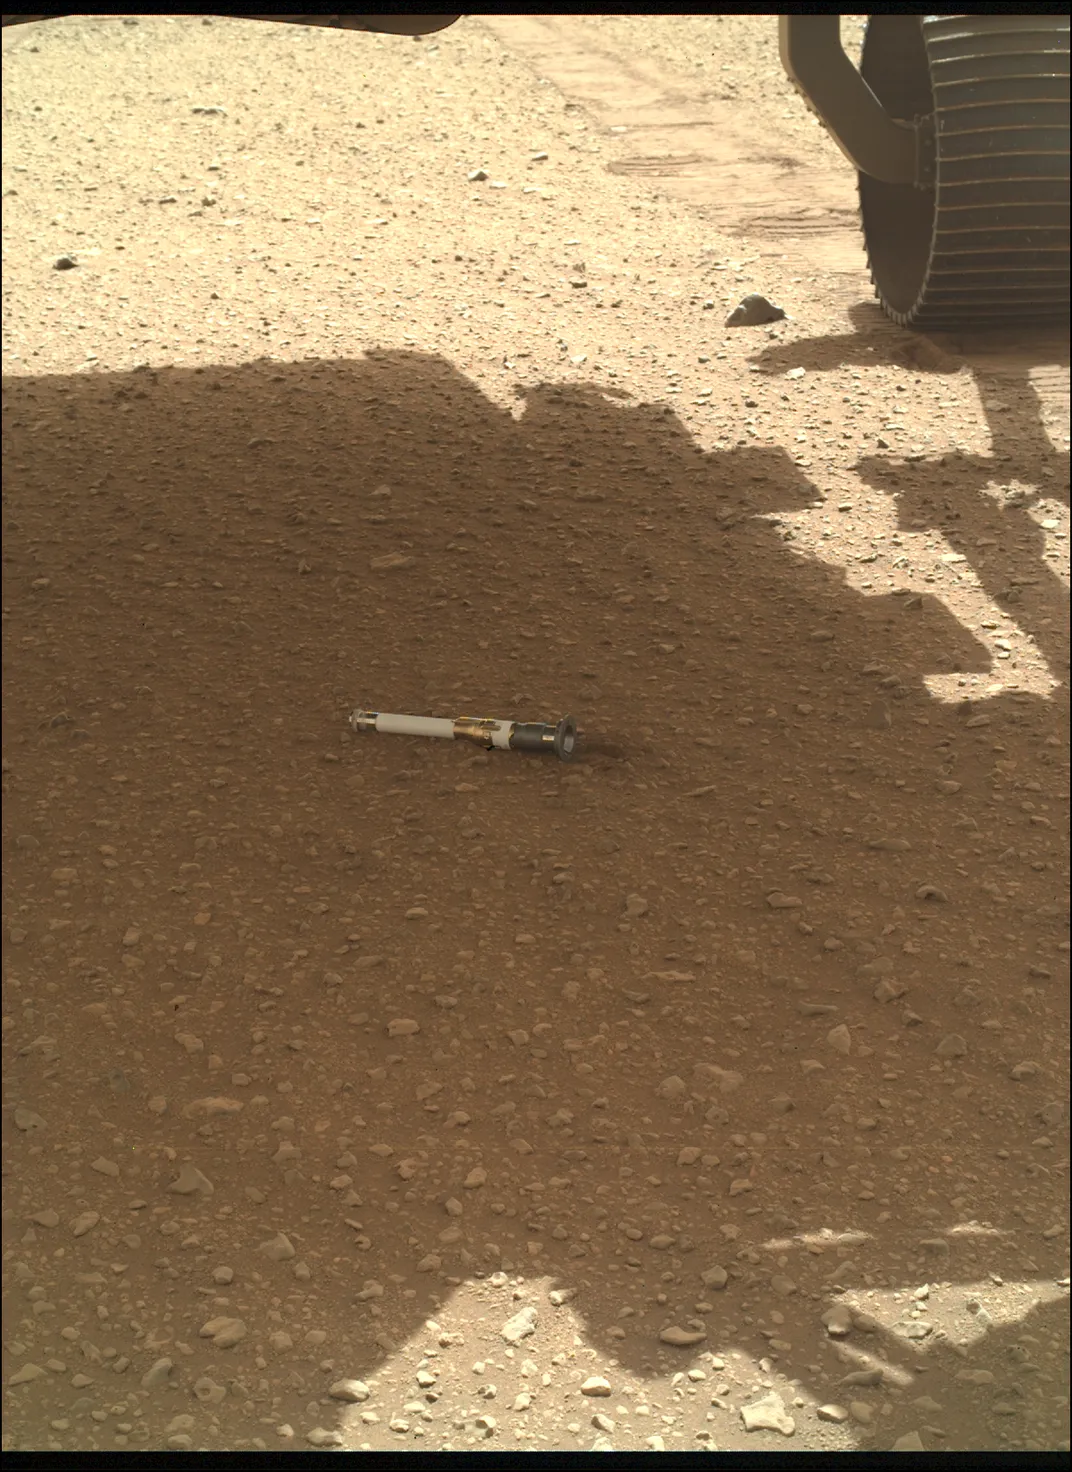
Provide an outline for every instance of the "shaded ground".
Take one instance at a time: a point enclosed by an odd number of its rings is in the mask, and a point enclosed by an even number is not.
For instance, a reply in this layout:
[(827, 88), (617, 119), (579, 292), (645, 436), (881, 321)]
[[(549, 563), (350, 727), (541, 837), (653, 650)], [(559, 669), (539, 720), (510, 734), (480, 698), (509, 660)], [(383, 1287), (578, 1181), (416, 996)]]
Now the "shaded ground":
[[(1055, 1449), (1067, 1439), (1067, 364), (1061, 343), (927, 343), (878, 319), (853, 237), (811, 241), (806, 279), (762, 233), (736, 236), (695, 197), (654, 200), (586, 103), (526, 70), (521, 21), (469, 22), (420, 43), (189, 19), (136, 25), (82, 19), (6, 34), (4, 1325), (5, 1449), (157, 1447), (834, 1448)], [(606, 82), (628, 42), (647, 82), (671, 75), (679, 19), (736, 75), (740, 110), (777, 76), (766, 19), (606, 17), (580, 22), (573, 71), (588, 74), (596, 35)], [(572, 766), (348, 731), (352, 707), (581, 721), (582, 753)], [(788, 94), (778, 139), (804, 208), (812, 153), (829, 148)], [(725, 334), (725, 310), (750, 288), (785, 302), (791, 322)], [(685, 76), (644, 106), (696, 103)]]

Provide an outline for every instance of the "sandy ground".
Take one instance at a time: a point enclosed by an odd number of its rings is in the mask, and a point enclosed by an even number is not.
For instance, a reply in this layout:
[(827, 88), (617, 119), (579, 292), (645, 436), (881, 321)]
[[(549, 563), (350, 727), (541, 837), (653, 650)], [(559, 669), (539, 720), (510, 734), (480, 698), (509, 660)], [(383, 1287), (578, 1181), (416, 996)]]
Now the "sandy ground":
[[(892, 328), (872, 305), (849, 169), (783, 80), (769, 17), (475, 18), (421, 41), (227, 21), (77, 19), (4, 31), (4, 1448), (1067, 1449), (1068, 375), (1062, 339), (928, 341)], [(349, 730), (351, 708), (581, 722), (575, 763)], [(727, 331), (726, 312), (753, 289), (785, 306), (787, 322)]]

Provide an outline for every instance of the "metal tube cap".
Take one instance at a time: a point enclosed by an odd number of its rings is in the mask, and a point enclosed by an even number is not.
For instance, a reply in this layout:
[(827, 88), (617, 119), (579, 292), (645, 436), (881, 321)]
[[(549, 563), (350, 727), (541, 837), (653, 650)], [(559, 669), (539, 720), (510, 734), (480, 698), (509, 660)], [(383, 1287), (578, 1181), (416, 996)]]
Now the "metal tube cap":
[(571, 760), (576, 746), (577, 728), (574, 717), (567, 715), (554, 726), (542, 723), (515, 723), (510, 734), (510, 745), (514, 750), (552, 754), (564, 761)]

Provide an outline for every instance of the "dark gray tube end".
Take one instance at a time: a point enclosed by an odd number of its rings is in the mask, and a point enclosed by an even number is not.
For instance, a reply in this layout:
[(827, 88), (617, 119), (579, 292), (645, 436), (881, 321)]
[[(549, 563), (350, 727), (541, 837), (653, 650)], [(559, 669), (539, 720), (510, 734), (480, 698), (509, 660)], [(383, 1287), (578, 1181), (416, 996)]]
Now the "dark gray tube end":
[(572, 760), (577, 740), (577, 728), (575, 720), (571, 716), (567, 715), (560, 720), (555, 730), (553, 746), (556, 755), (562, 760)]
[(510, 745), (513, 750), (535, 753), (553, 754), (562, 760), (571, 760), (575, 749), (577, 736), (576, 721), (570, 716), (565, 716), (554, 726), (543, 723), (514, 723), (510, 736)]

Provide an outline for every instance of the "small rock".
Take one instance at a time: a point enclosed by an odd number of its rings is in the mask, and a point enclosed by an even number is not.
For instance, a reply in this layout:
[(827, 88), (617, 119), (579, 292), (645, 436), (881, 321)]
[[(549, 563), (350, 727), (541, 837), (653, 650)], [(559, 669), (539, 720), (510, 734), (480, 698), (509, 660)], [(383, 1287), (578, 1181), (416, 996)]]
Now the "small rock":
[(310, 1446), (318, 1447), (341, 1446), (345, 1440), (339, 1431), (318, 1426), (310, 1430), (306, 1435), (305, 1439)]
[(142, 1377), (140, 1382), (142, 1389), (151, 1390), (171, 1383), (175, 1366), (171, 1358), (159, 1358)]
[[(882, 1383), (884, 1374), (882, 1368), (869, 1370), (854, 1371), (842, 1378), (841, 1384), (852, 1386), (876, 1386)], [(861, 1327), (857, 1320), (856, 1327)]]
[(648, 913), (650, 907), (647, 899), (637, 894), (631, 894), (626, 899), (624, 907), (626, 915), (630, 918), (638, 918)]
[(839, 1024), (826, 1035), (828, 1044), (834, 1051), (847, 1056), (851, 1051), (852, 1043), (850, 1030), (846, 1024)]
[(186, 1164), (181, 1168), (179, 1176), (167, 1188), (169, 1192), (186, 1195), (199, 1194), (210, 1197), (214, 1192), (214, 1186), (203, 1173), (192, 1164)]
[(932, 1415), (940, 1413), (943, 1409), (942, 1405), (930, 1396), (924, 1395), (913, 1400), (911, 1403), (924, 1413)]
[(76, 268), (78, 264), (75, 258), (70, 255), (62, 255), (54, 261), (53, 269), (60, 271), (64, 271)]
[(538, 1313), (535, 1307), (530, 1305), (523, 1308), (504, 1324), (500, 1332), (502, 1338), (509, 1344), (515, 1345), (535, 1333), (538, 1320)]
[(869, 1425), (873, 1418), (873, 1409), (868, 1403), (853, 1399), (849, 1404), (849, 1411), (854, 1420), (863, 1425)]
[(697, 1064), (694, 1070), (697, 1079), (709, 1080), (718, 1085), (720, 1092), (727, 1094), (736, 1091), (744, 1082), (743, 1074), (735, 1071), (723, 1069), (717, 1065), (703, 1064)]
[(80, 1237), (86, 1234), (98, 1225), (100, 1218), (99, 1214), (93, 1211), (87, 1211), (82, 1213), (71, 1222), (71, 1230), (74, 1237)]
[(206, 1096), (192, 1101), (184, 1107), (182, 1112), (185, 1118), (203, 1117), (210, 1118), (235, 1115), (241, 1112), (244, 1107), (241, 1101), (224, 1097)]
[(820, 1420), (841, 1424), (848, 1420), (849, 1412), (847, 1408), (834, 1402), (818, 1406), (816, 1414)]
[(580, 1387), (581, 1394), (594, 1397), (609, 1397), (613, 1391), (609, 1381), (604, 1376), (589, 1376)]
[(736, 327), (762, 325), (786, 319), (786, 311), (758, 293), (748, 293), (729, 314), (725, 322), (725, 327)]
[(367, 1384), (359, 1379), (341, 1379), (330, 1386), (328, 1394), (334, 1399), (350, 1403), (358, 1403), (368, 1400), (371, 1393)]
[(677, 1347), (689, 1347), (707, 1338), (704, 1330), (686, 1330), (680, 1327), (671, 1325), (661, 1330), (658, 1337), (661, 1342)]
[(1036, 1076), (1041, 1071), (1039, 1063), (1032, 1061), (1024, 1061), (1013, 1066), (1010, 1070), (1010, 1077), (1017, 1081)]
[(801, 908), (803, 903), (800, 898), (775, 890), (766, 895), (767, 905), (774, 909), (794, 909)]
[(935, 1049), (936, 1055), (942, 1057), (956, 1057), (963, 1056), (967, 1051), (967, 1044), (963, 1036), (955, 1034), (948, 1034), (941, 1039)]
[(788, 1414), (781, 1398), (776, 1392), (772, 1391), (758, 1401), (742, 1406), (740, 1414), (746, 1431), (750, 1432), (758, 1430), (775, 1430), (786, 1436), (792, 1436), (795, 1431), (795, 1421)]
[(410, 1036), (420, 1032), (420, 1023), (413, 1019), (401, 1018), (390, 1019), (387, 1025), (387, 1033), (389, 1037)]
[(192, 1387), (193, 1394), (200, 1403), (212, 1405), (219, 1404), (226, 1398), (227, 1390), (225, 1386), (217, 1384), (207, 1376), (201, 1376), (194, 1383)]
[(916, 889), (915, 896), (918, 900), (940, 903), (947, 902), (948, 898), (945, 892), (936, 886), (928, 884), (923, 884)]
[(46, 1375), (48, 1371), (32, 1362), (27, 1362), (9, 1378), (8, 1384), (13, 1386), (31, 1382)]
[(373, 571), (385, 571), (400, 570), (411, 566), (415, 560), (412, 556), (408, 556), (400, 553), (391, 553), (370, 559), (369, 568)]
[(295, 1249), (286, 1234), (280, 1232), (272, 1239), (260, 1244), (258, 1251), (273, 1261), (283, 1261), (293, 1258), (296, 1254)]
[(838, 1304), (833, 1306), (822, 1315), (822, 1323), (826, 1328), (829, 1336), (842, 1339), (851, 1333), (853, 1325), (852, 1314), (846, 1306)]
[(241, 1319), (229, 1317), (217, 1317), (206, 1322), (199, 1331), (200, 1337), (210, 1339), (216, 1348), (231, 1348), (245, 1338), (248, 1332), (247, 1327)]
[(905, 1452), (925, 1451), (926, 1449), (917, 1431), (912, 1431), (898, 1438), (890, 1449), (894, 1451)]

